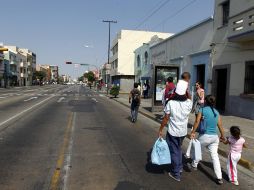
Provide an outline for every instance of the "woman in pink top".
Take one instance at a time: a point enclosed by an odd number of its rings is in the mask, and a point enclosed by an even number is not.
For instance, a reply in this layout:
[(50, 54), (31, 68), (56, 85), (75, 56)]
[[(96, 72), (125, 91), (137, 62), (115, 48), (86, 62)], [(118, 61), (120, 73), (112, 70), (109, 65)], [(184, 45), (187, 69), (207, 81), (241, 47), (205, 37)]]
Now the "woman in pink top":
[(227, 165), (227, 171), (229, 179), (230, 182), (235, 185), (239, 185), (239, 183), (237, 179), (237, 164), (241, 157), (242, 148), (244, 147), (246, 148), (245, 140), (244, 138), (240, 136), (240, 131), (239, 127), (235, 126), (232, 126), (230, 129), (231, 136), (221, 141), (225, 144), (229, 144), (230, 146), (230, 151), (228, 156)]

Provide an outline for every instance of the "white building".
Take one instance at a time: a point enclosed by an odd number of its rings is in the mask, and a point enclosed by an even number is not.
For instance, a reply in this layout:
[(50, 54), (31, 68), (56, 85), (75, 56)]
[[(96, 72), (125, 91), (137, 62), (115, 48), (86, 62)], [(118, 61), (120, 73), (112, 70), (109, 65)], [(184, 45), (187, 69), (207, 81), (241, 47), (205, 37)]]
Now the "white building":
[(121, 30), (117, 35), (115, 39), (113, 40), (111, 50), (113, 54), (110, 59), (111, 69), (111, 82), (116, 85), (120, 85), (121, 90), (124, 91), (128, 91), (133, 87), (134, 79), (134, 61), (135, 57), (134, 55), (134, 51), (144, 43), (148, 42), (151, 38), (152, 36), (156, 35), (160, 38), (166, 38), (170, 36), (172, 34), (167, 33), (163, 33), (143, 31), (125, 30)]
[(213, 52), (213, 93), (217, 99), (217, 106), (219, 109), (231, 114), (254, 119), (254, 51), (254, 0), (216, 0), (215, 3), (214, 28), (214, 37), (212, 42)]
[[(14, 64), (16, 64), (17, 80), (17, 85), (21, 86), (25, 86), (29, 85), (28, 77), (27, 66), (27, 59), (26, 55), (19, 47), (15, 46), (4, 46), (6, 47), (12, 52), (16, 55)], [(10, 64), (12, 64), (11, 62)]]

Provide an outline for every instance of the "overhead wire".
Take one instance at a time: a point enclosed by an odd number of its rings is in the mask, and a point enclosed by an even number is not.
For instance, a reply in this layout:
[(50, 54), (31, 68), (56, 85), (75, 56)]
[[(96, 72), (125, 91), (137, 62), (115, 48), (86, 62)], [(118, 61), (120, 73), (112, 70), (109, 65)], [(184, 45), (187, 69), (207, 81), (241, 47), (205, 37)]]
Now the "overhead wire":
[[(167, 21), (173, 18), (183, 11), (197, 1), (198, 0), (193, 0), (191, 1), (177, 11), (176, 12), (165, 19), (157, 25), (151, 29), (152, 31), (155, 27), (156, 28)], [(160, 6), (151, 14), (147, 17), (147, 19), (151, 15), (151, 16), (157, 12), (156, 10), (159, 10), (162, 6), (163, 5), (164, 5), (170, 1), (167, 1), (165, 2)], [(142, 25), (140, 24), (139, 24), (140, 26)], [(126, 66), (125, 64), (124, 66)]]
[(198, 0), (193, 0), (191, 1), (183, 7), (181, 8), (173, 14), (168, 17), (158, 24), (152, 28), (152, 30), (163, 24), (164, 24), (169, 20), (175, 17), (176, 16), (188, 7), (190, 6)]
[[(155, 14), (164, 6), (172, 0), (167, 0), (164, 2), (150, 14), (146, 17), (135, 27), (133, 28), (136, 29), (137, 29), (141, 26), (150, 18)], [(155, 7), (159, 5), (161, 3), (158, 3)]]

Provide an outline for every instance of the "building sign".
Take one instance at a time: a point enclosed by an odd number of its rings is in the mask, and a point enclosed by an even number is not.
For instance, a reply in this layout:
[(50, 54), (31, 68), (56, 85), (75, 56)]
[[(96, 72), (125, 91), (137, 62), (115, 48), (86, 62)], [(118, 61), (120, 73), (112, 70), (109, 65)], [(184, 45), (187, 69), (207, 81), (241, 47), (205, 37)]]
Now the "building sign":
[(161, 51), (157, 53), (152, 54), (152, 57), (155, 58), (162, 55), (165, 55), (165, 50), (164, 50), (162, 51)]
[(155, 102), (157, 101), (157, 102), (162, 100), (162, 95), (165, 87), (166, 81), (168, 77), (173, 77), (173, 81), (176, 85), (178, 78), (179, 69), (178, 67), (162, 66), (156, 66), (155, 69)]

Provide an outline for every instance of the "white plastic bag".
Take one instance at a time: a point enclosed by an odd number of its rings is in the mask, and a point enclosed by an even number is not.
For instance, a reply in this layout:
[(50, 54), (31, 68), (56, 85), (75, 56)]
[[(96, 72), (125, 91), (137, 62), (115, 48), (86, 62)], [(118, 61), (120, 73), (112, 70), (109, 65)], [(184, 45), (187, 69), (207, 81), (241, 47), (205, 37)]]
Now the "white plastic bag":
[(170, 164), (171, 162), (171, 158), (169, 148), (167, 142), (162, 138), (158, 138), (155, 143), (153, 147), (153, 149), (151, 155), (151, 160), (153, 164), (161, 165), (166, 164)]
[(186, 153), (186, 157), (191, 157), (193, 160), (198, 161), (202, 160), (202, 153), (201, 146), (200, 142), (196, 139), (191, 139), (188, 146)]

